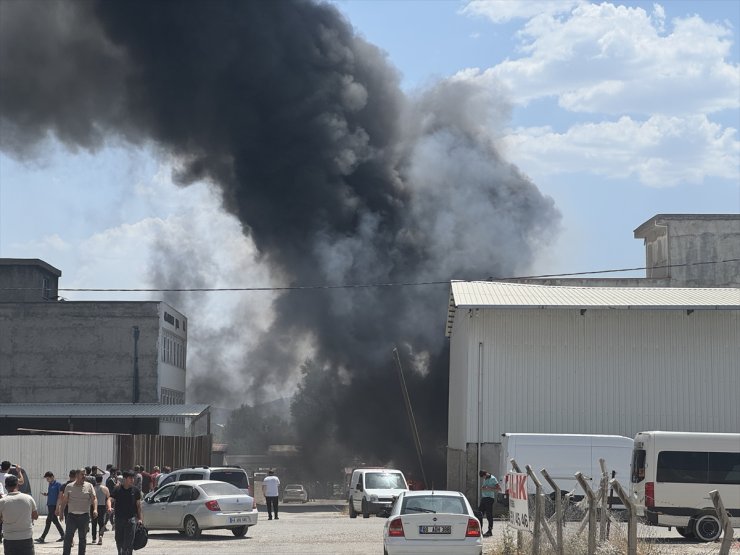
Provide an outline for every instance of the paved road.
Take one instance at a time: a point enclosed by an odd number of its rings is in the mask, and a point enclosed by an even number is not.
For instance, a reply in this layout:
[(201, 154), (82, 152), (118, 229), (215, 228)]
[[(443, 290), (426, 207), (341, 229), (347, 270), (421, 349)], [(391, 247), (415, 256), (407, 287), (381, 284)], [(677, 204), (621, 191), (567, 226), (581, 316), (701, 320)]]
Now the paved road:
[[(246, 538), (235, 538), (227, 531), (205, 531), (199, 541), (184, 540), (177, 532), (151, 532), (147, 548), (135, 554), (150, 555), (172, 555), (259, 554), (382, 555), (382, 530), (385, 519), (373, 517), (369, 519), (348, 519), (345, 502), (319, 501), (300, 505), (289, 505), (282, 508), (279, 520), (268, 521), (261, 510), (259, 525), (250, 528)], [(651, 543), (649, 554), (657, 555), (715, 554), (719, 552), (719, 543), (709, 544), (687, 542), (674, 531), (661, 528), (641, 528), (639, 537)], [(88, 545), (87, 555), (115, 555), (116, 551), (113, 536), (110, 532), (104, 536), (104, 546)], [(54, 542), (56, 531), (48, 536), (53, 542), (36, 546), (36, 555), (61, 555), (63, 544)], [(501, 541), (505, 525), (497, 522), (494, 529), (494, 537), (484, 539), (484, 554), (495, 553), (494, 546)], [(35, 526), (35, 538), (43, 531), (43, 517)], [(740, 542), (735, 542), (732, 553), (740, 553)], [(78, 549), (76, 545), (71, 554), (76, 555)], [(740, 535), (740, 530), (736, 530), (736, 537)]]

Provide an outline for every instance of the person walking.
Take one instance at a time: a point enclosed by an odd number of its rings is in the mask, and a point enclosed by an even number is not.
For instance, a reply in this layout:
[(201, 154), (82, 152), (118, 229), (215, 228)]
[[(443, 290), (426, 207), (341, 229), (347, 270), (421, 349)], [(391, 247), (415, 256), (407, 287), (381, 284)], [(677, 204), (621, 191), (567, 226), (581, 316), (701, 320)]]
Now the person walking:
[(482, 529), (483, 524), (482, 520), (484, 513), (488, 523), (488, 528), (487, 532), (483, 534), (483, 537), (492, 537), (493, 515), (493, 508), (495, 501), (496, 492), (501, 490), (498, 480), (491, 474), (484, 470), (480, 470), (478, 476), (484, 480), (481, 486), (481, 495), (480, 504), (478, 509), (481, 513), (480, 521)]
[(53, 523), (61, 537), (56, 541), (60, 542), (64, 540), (64, 531), (56, 514), (56, 506), (58, 502), (60, 493), (64, 490), (64, 485), (60, 482), (56, 480), (54, 475), (51, 471), (47, 471), (44, 476), (48, 484), (48, 491), (41, 494), (47, 499), (47, 513), (44, 530), (39, 538), (35, 539), (36, 543), (45, 543), (45, 538), (49, 532)]
[(141, 504), (142, 495), (140, 490), (134, 486), (135, 474), (132, 470), (123, 471), (123, 478), (122, 483), (114, 488), (106, 502), (108, 512), (114, 514), (115, 539), (118, 555), (133, 555), (133, 543), (137, 525), (143, 524), (143, 518)]
[(0, 520), (4, 525), (4, 537), (3, 541), (5, 555), (34, 555), (33, 530), (33, 521), (39, 517), (34, 499), (29, 495), (20, 492), (18, 478), (11, 474), (4, 479), (4, 485), (7, 492), (0, 500)]
[(92, 539), (93, 545), (96, 541), (96, 530), (98, 538), (97, 545), (102, 545), (103, 536), (105, 531), (105, 522), (107, 514), (107, 501), (110, 496), (108, 488), (102, 484), (103, 480), (103, 475), (96, 475), (96, 481), (95, 492), (97, 500), (97, 516), (92, 522)]
[(262, 489), (266, 500), (268, 515), (268, 521), (273, 519), (272, 513), (274, 512), (274, 517), (276, 521), (278, 518), (279, 491), (280, 481), (278, 477), (274, 475), (274, 471), (269, 469), (268, 474), (263, 480)]
[(57, 515), (63, 522), (65, 518), (64, 509), (69, 508), (66, 517), (66, 527), (63, 548), (63, 555), (70, 555), (75, 532), (78, 534), (78, 555), (86, 555), (87, 534), (92, 510), (93, 519), (97, 517), (97, 498), (93, 487), (86, 479), (85, 469), (77, 469), (74, 481), (66, 486), (60, 502), (57, 508)]

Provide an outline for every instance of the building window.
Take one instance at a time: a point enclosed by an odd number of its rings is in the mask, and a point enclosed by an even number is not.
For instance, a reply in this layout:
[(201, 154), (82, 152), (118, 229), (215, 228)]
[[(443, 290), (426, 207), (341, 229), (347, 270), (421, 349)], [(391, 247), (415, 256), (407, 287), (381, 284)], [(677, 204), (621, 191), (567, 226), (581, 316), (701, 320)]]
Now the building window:
[(50, 279), (48, 278), (43, 278), (42, 287), (42, 298), (45, 300), (50, 300), (51, 296), (51, 292)]
[(161, 362), (172, 365), (185, 370), (186, 362), (185, 342), (179, 337), (166, 331), (162, 331), (162, 347)]

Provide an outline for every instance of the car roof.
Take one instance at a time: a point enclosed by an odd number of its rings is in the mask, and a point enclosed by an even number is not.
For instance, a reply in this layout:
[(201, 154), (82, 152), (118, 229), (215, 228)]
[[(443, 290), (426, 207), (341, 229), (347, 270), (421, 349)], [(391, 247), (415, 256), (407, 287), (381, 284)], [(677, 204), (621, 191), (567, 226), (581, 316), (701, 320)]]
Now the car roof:
[(401, 493), (406, 497), (427, 496), (432, 495), (443, 496), (464, 497), (462, 493), (457, 491), (447, 490), (415, 490), (411, 491), (405, 491)]
[(224, 482), (220, 480), (184, 480), (182, 481), (177, 481), (166, 484), (166, 486), (177, 485), (183, 485), (200, 486), (213, 483), (223, 483), (233, 485), (227, 482)]
[(284, 487), (288, 488), (301, 488), (305, 487), (301, 484), (289, 484)]

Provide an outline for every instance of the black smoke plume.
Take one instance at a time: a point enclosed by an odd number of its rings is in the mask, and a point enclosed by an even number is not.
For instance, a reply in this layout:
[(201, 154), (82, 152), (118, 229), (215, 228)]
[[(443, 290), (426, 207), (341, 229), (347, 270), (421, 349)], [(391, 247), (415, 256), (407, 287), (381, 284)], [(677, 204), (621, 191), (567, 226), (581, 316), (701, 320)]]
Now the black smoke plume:
[[(489, 130), (492, 123), (507, 116), (507, 104), (492, 93), (462, 79), (447, 79), (410, 97), (401, 93), (398, 74), (380, 50), (359, 37), (334, 6), (306, 1), (193, 0), (109, 1), (0, 0), (0, 148), (19, 158), (43, 155), (45, 140), (52, 136), (72, 148), (96, 149), (113, 140), (148, 145), (178, 160), (175, 178), (182, 186), (205, 179), (221, 189), (224, 209), (237, 217), (273, 274), (286, 284), (353, 284), (415, 282), (515, 274), (528, 268), (541, 241), (555, 230), (559, 218), (552, 201), (498, 154)], [(310, 345), (312, 362), (328, 376), (322, 432), (359, 455), (384, 460), (413, 461), (414, 453), (391, 354), (392, 345), (400, 346), (412, 399), (427, 451), (439, 464), (446, 438), (448, 353), (444, 331), (448, 289), (445, 285), (286, 291), (273, 303), (274, 321), (246, 357), (240, 379), (213, 379), (219, 359), (189, 365), (196, 384), (210, 386), (208, 401), (220, 404), (223, 399), (252, 399), (269, 389), (293, 391), (301, 376), (302, 346)], [(171, 278), (180, 285), (192, 286), (198, 275)], [(307, 451), (320, 458), (322, 448), (314, 443)], [(184, 263), (173, 249), (167, 261)]]

